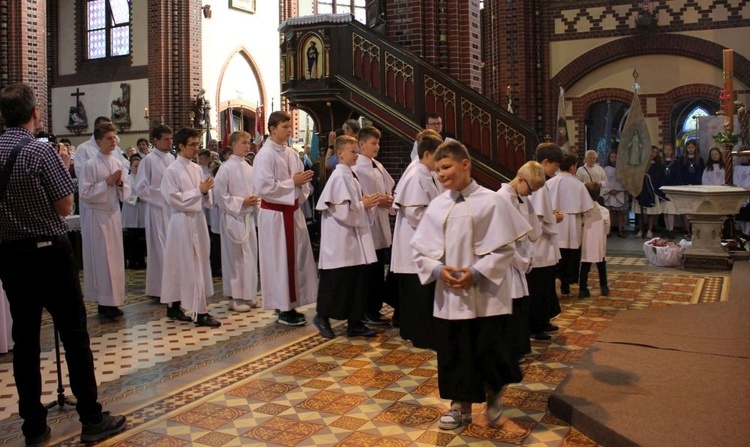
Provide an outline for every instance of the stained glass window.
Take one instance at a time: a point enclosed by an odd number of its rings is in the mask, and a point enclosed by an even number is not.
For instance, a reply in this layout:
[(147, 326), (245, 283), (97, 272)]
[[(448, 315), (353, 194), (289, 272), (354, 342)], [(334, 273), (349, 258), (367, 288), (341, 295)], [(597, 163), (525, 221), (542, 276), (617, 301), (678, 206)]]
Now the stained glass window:
[(682, 132), (696, 131), (697, 119), (698, 117), (707, 116), (710, 114), (702, 107), (698, 106), (693, 109), (688, 115), (683, 124)]
[(130, 55), (130, 0), (88, 0), (87, 7), (88, 59), (96, 59), (114, 56)]

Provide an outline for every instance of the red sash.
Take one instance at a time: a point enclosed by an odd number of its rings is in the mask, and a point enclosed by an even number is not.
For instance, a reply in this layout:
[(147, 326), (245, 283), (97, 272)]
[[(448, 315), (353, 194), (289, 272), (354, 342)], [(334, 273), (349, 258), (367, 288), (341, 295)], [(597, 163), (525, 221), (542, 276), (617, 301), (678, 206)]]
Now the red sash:
[(295, 200), (294, 205), (287, 205), (272, 203), (262, 200), (260, 207), (264, 209), (283, 213), (283, 218), (286, 246), (288, 277), (288, 283), (290, 298), (290, 304), (296, 303), (296, 284), (295, 275), (296, 271), (295, 262), (294, 213), (299, 207), (298, 200)]

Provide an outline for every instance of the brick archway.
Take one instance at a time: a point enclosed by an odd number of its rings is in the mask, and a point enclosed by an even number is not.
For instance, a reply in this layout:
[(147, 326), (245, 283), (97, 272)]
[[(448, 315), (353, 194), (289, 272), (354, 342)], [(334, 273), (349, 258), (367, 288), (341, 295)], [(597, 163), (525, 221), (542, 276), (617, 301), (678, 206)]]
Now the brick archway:
[[(215, 102), (217, 118), (216, 123), (220, 123), (220, 118), (219, 114), (221, 109), (221, 103), (220, 103), (222, 83), (229, 64), (236, 55), (240, 55), (247, 63), (256, 79), (260, 97), (260, 103), (264, 110), (271, 110), (267, 103), (268, 96), (266, 90), (265, 83), (260, 68), (250, 53), (248, 49), (241, 45), (231, 52), (223, 64), (217, 81)], [(248, 104), (248, 108), (254, 109), (254, 105)]]
[[(652, 54), (663, 54), (680, 56), (702, 61), (719, 68), (723, 68), (722, 52), (726, 47), (710, 41), (690, 36), (674, 34), (661, 34), (656, 36), (633, 36), (615, 40), (600, 46), (583, 54), (564, 67), (561, 71), (550, 80), (550, 85), (556, 88), (559, 84), (568, 89), (586, 75), (598, 69), (615, 61), (636, 56)], [(735, 52), (734, 57), (734, 72), (735, 78), (750, 87), (750, 60)]]

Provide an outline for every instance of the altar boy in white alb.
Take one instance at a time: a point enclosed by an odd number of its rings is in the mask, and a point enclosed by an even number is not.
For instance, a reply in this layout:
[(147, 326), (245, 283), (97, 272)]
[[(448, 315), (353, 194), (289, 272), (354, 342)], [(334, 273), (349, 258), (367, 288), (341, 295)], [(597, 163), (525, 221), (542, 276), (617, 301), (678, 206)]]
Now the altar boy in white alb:
[(514, 242), (529, 232), (531, 227), (506, 198), (481, 186), (471, 179), (471, 162), (467, 149), (459, 142), (444, 142), (434, 154), (439, 179), (446, 191), (430, 203), (411, 242), (420, 279), (425, 284), (437, 280), (434, 309), (436, 350), (438, 359), (438, 384), (441, 398), (451, 399), (451, 409), (439, 419), (439, 428), (449, 430), (471, 423), (471, 404), (487, 402), (487, 421), (495, 425), (502, 413), (500, 393), (505, 385), (520, 381), (522, 377), (517, 360), (513, 357), (507, 334), (507, 326), (512, 308), (511, 283), (506, 276), (514, 255)]
[(443, 141), (436, 131), (428, 129), (417, 134), (417, 146), (418, 160), (409, 165), (396, 187), (393, 208), (397, 210), (394, 232), (390, 268), (396, 277), (399, 289), (399, 309), (400, 313), (398, 321), (401, 337), (405, 340), (410, 340), (415, 347), (427, 349), (433, 348), (435, 343), (433, 315), (435, 282), (424, 285), (420, 283), (410, 243), (418, 225), (428, 206), (440, 193), (433, 174), (435, 167), (433, 156), (435, 151)]
[(84, 275), (84, 298), (88, 301), (95, 301), (99, 303), (99, 313), (109, 318), (115, 318), (124, 314), (118, 307), (123, 305), (125, 296), (124, 256), (122, 226), (119, 201), (126, 199), (130, 194), (130, 184), (122, 163), (111, 154), (117, 149), (116, 128), (112, 123), (106, 122), (97, 126), (94, 131), (94, 137), (100, 151), (87, 161), (81, 171), (80, 186), (80, 199), (88, 205), (88, 211), (83, 217), (87, 221), (82, 227), (82, 244)]
[[(390, 260), (390, 249), (392, 241), (392, 236), (390, 224), (390, 216), (395, 214), (392, 195), (395, 182), (380, 162), (375, 159), (378, 155), (380, 148), (379, 143), (381, 134), (379, 130), (371, 126), (365, 126), (359, 132), (357, 137), (360, 155), (352, 169), (358, 179), (364, 194), (368, 195), (379, 194), (380, 198), (372, 228), (372, 236), (378, 260), (372, 267), (371, 290), (365, 312), (365, 323), (376, 325), (384, 325), (389, 323), (388, 319), (381, 316), (380, 312), (385, 298), (395, 295), (386, 289), (386, 283), (384, 274), (385, 266)], [(398, 317), (398, 304), (395, 300), (388, 303), (397, 310), (393, 315)]]
[(278, 324), (297, 326), (307, 324), (304, 315), (296, 311), (297, 307), (315, 302), (318, 288), (318, 277), (304, 215), (298, 205), (310, 196), (313, 171), (305, 171), (297, 152), (286, 145), (292, 133), (291, 117), (285, 112), (276, 111), (269, 116), (268, 125), (270, 136), (256, 157), (253, 166), (253, 183), (256, 192), (261, 199), (258, 223), (259, 255), (263, 309), (279, 309)]
[(211, 191), (214, 181), (212, 177), (203, 177), (200, 166), (192, 162), (197, 152), (201, 134), (200, 130), (184, 128), (175, 133), (175, 143), (179, 151), (177, 159), (165, 171), (160, 190), (170, 214), (166, 240), (161, 302), (170, 305), (175, 302), (182, 302), (182, 306), (193, 313), (196, 326), (220, 327), (221, 323), (208, 314), (206, 298), (214, 294), (209, 255), (209, 239), (207, 223), (202, 208), (209, 208), (213, 205)]
[(364, 195), (351, 168), (358, 158), (356, 140), (350, 136), (339, 136), (333, 143), (339, 161), (321, 194), (316, 207), (321, 213), (321, 245), (319, 262), (320, 276), (316, 317), (313, 322), (324, 338), (335, 338), (329, 319), (348, 320), (347, 335), (351, 337), (359, 336), (372, 337), (377, 333), (362, 323), (367, 299), (371, 286), (371, 265), (377, 261), (371, 233), (371, 222), (375, 215), (374, 210), (380, 198), (380, 194)]
[(255, 220), (259, 203), (259, 199), (252, 184), (253, 168), (243, 158), (250, 152), (250, 133), (239, 131), (231, 134), (228, 141), (234, 152), (220, 167), (216, 175), (213, 193), (214, 201), (218, 204), (221, 245), (223, 292), (230, 300), (230, 309), (239, 312), (246, 312), (259, 306), (256, 300), (258, 289), (258, 252)]

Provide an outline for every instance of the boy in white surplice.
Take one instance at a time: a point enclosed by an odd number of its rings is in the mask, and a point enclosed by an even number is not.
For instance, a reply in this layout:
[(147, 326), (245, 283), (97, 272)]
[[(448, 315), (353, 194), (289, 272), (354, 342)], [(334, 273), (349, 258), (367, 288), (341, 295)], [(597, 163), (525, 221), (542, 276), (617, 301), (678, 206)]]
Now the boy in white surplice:
[(192, 312), (196, 326), (219, 327), (221, 323), (208, 314), (206, 298), (213, 295), (213, 283), (210, 268), (208, 227), (202, 208), (210, 208), (212, 204), (212, 190), (214, 181), (212, 177), (203, 178), (201, 168), (192, 161), (196, 155), (201, 134), (199, 130), (184, 128), (175, 133), (175, 143), (179, 151), (177, 159), (165, 170), (160, 190), (170, 213), (165, 249), (161, 302), (169, 304), (181, 301), (184, 308)]
[(94, 135), (99, 151), (85, 163), (81, 171), (80, 186), (81, 198), (88, 206), (88, 212), (82, 216), (87, 221), (82, 227), (82, 246), (84, 270), (84, 297), (86, 301), (95, 301), (99, 303), (98, 309), (99, 313), (111, 319), (124, 315), (118, 307), (123, 305), (125, 296), (124, 254), (121, 217), (119, 202), (126, 199), (130, 194), (130, 184), (122, 163), (111, 154), (117, 149), (116, 128), (112, 123), (106, 122), (95, 127)]

